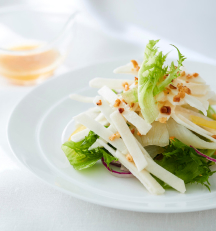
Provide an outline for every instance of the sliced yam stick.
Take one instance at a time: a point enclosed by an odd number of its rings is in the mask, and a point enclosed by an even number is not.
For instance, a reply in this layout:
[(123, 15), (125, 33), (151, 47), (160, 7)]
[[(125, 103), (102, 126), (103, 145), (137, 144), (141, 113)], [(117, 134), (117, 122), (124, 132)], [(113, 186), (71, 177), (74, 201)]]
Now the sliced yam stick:
[(148, 164), (146, 168), (146, 170), (166, 183), (178, 191), (182, 193), (184, 193), (186, 190), (184, 181), (168, 171), (156, 163), (150, 156), (147, 152), (137, 140), (137, 142), (143, 154), (146, 158)]
[(76, 142), (78, 142), (84, 140), (87, 135), (88, 137), (88, 135), (90, 131), (88, 128), (85, 129), (71, 136), (71, 141)]
[(184, 117), (180, 114), (176, 115), (178, 114), (173, 114), (172, 117), (177, 123), (182, 125), (190, 130), (195, 132), (200, 135), (207, 138), (208, 139), (214, 142), (216, 142), (216, 139), (213, 138), (205, 133), (209, 131), (207, 131), (201, 128)]
[(122, 139), (115, 139), (112, 141), (108, 138), (110, 137), (114, 134), (113, 133), (98, 122), (92, 119), (88, 116), (86, 114), (82, 113), (74, 117), (74, 121), (75, 120), (82, 124), (88, 128), (92, 131), (94, 132), (99, 136), (108, 142), (116, 148), (125, 154), (128, 152), (126, 147)]
[(96, 142), (102, 147), (103, 147), (110, 153), (115, 157), (116, 157), (116, 151), (112, 148), (105, 142), (104, 143), (104, 139), (103, 141), (100, 137), (99, 140), (98, 138)]
[(102, 78), (95, 78), (91, 80), (90, 79), (89, 85), (90, 87), (95, 88), (100, 88), (104, 86), (106, 86), (110, 88), (111, 89), (124, 89), (123, 84), (125, 82), (127, 82), (129, 85), (134, 83), (134, 81), (129, 79), (118, 79)]
[(204, 107), (203, 103), (198, 100), (197, 97), (192, 96), (187, 94), (185, 94), (185, 98), (184, 99), (186, 103), (187, 103), (192, 107), (194, 107), (203, 112), (203, 114), (207, 116), (206, 108)]
[(119, 73), (130, 74), (138, 75), (138, 70), (135, 69), (133, 64), (131, 63), (133, 62), (131, 62), (127, 64), (119, 67), (115, 69), (114, 70), (113, 72), (117, 74)]
[(70, 97), (73, 101), (74, 100), (85, 103), (92, 103), (94, 98), (95, 97), (88, 97), (76, 94), (71, 94)]
[(151, 194), (159, 195), (164, 194), (165, 191), (161, 185), (153, 178), (149, 172), (144, 169), (142, 171), (138, 171), (134, 163), (133, 162), (129, 162), (126, 158), (121, 152), (117, 151), (116, 152), (115, 158), (116, 156), (120, 162), (138, 179)]
[(105, 99), (113, 106), (115, 103), (115, 102), (118, 98), (118, 97), (111, 89), (106, 86), (102, 87), (102, 88), (98, 90), (99, 95), (100, 95)]
[(137, 128), (141, 135), (146, 135), (152, 127), (151, 124), (148, 123), (142, 118), (134, 112), (129, 110), (126, 107), (126, 109), (122, 114), (126, 119), (127, 120)]
[(181, 141), (183, 143), (189, 146), (191, 145), (192, 146), (199, 149), (216, 149), (216, 143), (211, 142), (207, 142), (200, 138), (183, 125), (179, 124), (174, 120), (172, 118), (168, 121), (167, 126), (167, 127), (169, 134), (170, 137), (174, 137)]
[[(104, 101), (104, 98), (100, 96), (96, 96), (94, 99), (93, 103), (94, 101), (94, 103), (105, 117), (109, 122), (111, 124), (112, 122), (110, 118), (110, 116), (114, 111), (115, 110), (111, 108), (109, 104), (105, 99)], [(97, 103), (98, 102), (100, 101), (102, 104), (98, 106)]]
[(110, 116), (114, 124), (121, 136), (131, 156), (132, 156), (136, 166), (138, 170), (139, 171), (143, 170), (147, 165), (147, 164), (146, 160), (141, 151), (138, 145), (137, 145), (135, 137), (134, 137), (124, 119), (121, 114), (117, 111), (115, 111), (115, 112), (110, 115), (112, 116)]
[[(135, 126), (142, 135), (146, 135), (149, 130), (151, 129), (151, 125), (147, 123), (144, 119), (139, 116), (135, 112), (130, 110), (129, 106), (122, 102), (119, 106), (119, 108), (124, 108), (123, 116), (132, 124)], [(110, 89), (107, 87), (105, 86), (99, 90), (98, 93), (112, 105), (114, 105), (115, 102), (118, 98), (116, 94)]]
[(97, 121), (104, 126), (108, 126), (109, 124), (109, 122), (105, 117), (103, 113), (100, 113), (95, 119), (95, 121)]

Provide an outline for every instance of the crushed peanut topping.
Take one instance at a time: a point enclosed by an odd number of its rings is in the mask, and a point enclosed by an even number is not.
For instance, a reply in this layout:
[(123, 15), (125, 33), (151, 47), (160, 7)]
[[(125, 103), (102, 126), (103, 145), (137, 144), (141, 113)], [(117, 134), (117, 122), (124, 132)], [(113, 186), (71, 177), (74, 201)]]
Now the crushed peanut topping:
[(177, 86), (178, 90), (179, 90), (183, 87), (183, 83), (178, 83)]
[(135, 70), (138, 71), (139, 71), (140, 68), (137, 62), (138, 61), (132, 60), (131, 61), (133, 65)]
[(130, 103), (129, 107), (132, 108), (134, 107), (134, 103), (132, 103), (134, 102)]
[(137, 134), (138, 136), (142, 136), (140, 132), (138, 130)]
[(119, 113), (123, 113), (124, 112), (124, 108), (119, 108), (118, 111), (119, 109)]
[(171, 84), (169, 85), (170, 89), (176, 89), (178, 88)]
[(161, 106), (160, 112), (164, 114), (170, 115), (171, 113), (171, 107), (169, 106), (163, 106), (162, 108)]
[(128, 155), (127, 153), (126, 158), (129, 162), (134, 162), (133, 159), (133, 158), (129, 153)]
[(186, 81), (186, 83), (189, 83), (189, 81)]
[(187, 74), (186, 78), (189, 79), (191, 79), (193, 76), (189, 74)]
[(125, 91), (128, 91), (129, 89), (129, 84), (126, 82), (125, 82), (121, 85), (123, 86)]
[(120, 99), (116, 99), (115, 104), (114, 102), (114, 107), (118, 107), (121, 103), (121, 100)]
[(216, 139), (216, 135), (212, 135), (212, 138)]
[(132, 135), (133, 134), (135, 133), (135, 129), (133, 128), (131, 131)]
[(200, 75), (198, 73), (194, 73), (193, 76), (194, 77), (198, 77)]
[(173, 102), (180, 102), (180, 98), (181, 99), (179, 95), (175, 95), (173, 98)]
[(163, 91), (165, 95), (166, 95), (170, 94), (171, 90), (169, 88), (165, 88), (165, 90)]
[(109, 140), (112, 141), (115, 139), (117, 139), (121, 137), (119, 132), (116, 133), (109, 137)]
[(102, 101), (100, 100), (96, 103), (98, 106), (102, 105)]
[(185, 96), (185, 92), (180, 92), (179, 91), (178, 96), (183, 99)]
[(166, 117), (162, 117), (161, 119), (160, 117), (158, 121), (161, 123), (166, 123), (167, 122), (167, 118)]
[(188, 87), (184, 86), (180, 86), (178, 89), (179, 92), (183, 92), (189, 94), (191, 94), (191, 91)]
[(122, 98), (122, 103), (123, 101), (126, 105), (128, 103), (123, 99)]
[(186, 72), (185, 74), (185, 71), (182, 71), (180, 75), (181, 77), (185, 76)]

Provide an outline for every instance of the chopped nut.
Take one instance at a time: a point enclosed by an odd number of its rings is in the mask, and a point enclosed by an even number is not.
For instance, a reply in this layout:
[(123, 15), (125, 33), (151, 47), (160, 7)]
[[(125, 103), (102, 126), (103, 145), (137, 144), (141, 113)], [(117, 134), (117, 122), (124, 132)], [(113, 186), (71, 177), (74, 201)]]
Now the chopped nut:
[(137, 134), (138, 136), (142, 136), (140, 132), (138, 130)]
[(128, 91), (129, 89), (129, 84), (126, 82), (125, 82), (121, 85), (124, 87), (125, 91)]
[(114, 102), (114, 107), (118, 107), (120, 105), (121, 101), (120, 99), (116, 99), (115, 104)]
[(194, 77), (198, 77), (200, 75), (198, 73), (194, 73), (193, 76)]
[(133, 159), (133, 158), (129, 153), (128, 155), (127, 153), (126, 158), (129, 162), (134, 162)]
[(180, 102), (180, 96), (179, 95), (175, 95), (173, 98), (173, 102)]
[(161, 106), (160, 112), (164, 114), (170, 115), (171, 113), (171, 107), (169, 106), (163, 106), (162, 108)]
[(138, 61), (132, 60), (131, 61), (133, 65), (135, 70), (138, 71), (139, 71), (140, 68), (137, 62)]
[(183, 83), (178, 83), (177, 86), (178, 90), (179, 90), (183, 87)]
[(119, 108), (118, 111), (119, 109), (119, 113), (123, 113), (124, 112), (124, 108)]
[(171, 84), (169, 85), (170, 89), (176, 89), (178, 88)]
[(135, 133), (135, 129), (133, 128), (131, 131), (132, 135), (133, 134)]
[(102, 101), (100, 100), (96, 103), (98, 106), (102, 105)]
[(109, 140), (112, 141), (115, 139), (117, 139), (121, 137), (119, 132), (116, 133), (109, 137)]
[(189, 83), (189, 81), (186, 81), (186, 83)]
[(138, 79), (139, 78), (135, 77), (135, 81), (138, 81)]
[(185, 86), (181, 89), (181, 91), (186, 93), (190, 95), (191, 93), (191, 92), (190, 88), (189, 88)]
[(212, 135), (212, 138), (216, 139), (216, 135)]
[(115, 134), (115, 135), (117, 139), (121, 137), (120, 133), (118, 132), (116, 133)]
[(114, 134), (108, 138), (110, 139), (108, 140), (112, 141), (116, 138), (115, 134)]
[(122, 98), (122, 103), (123, 101), (126, 105), (128, 103), (123, 99)]
[(134, 103), (132, 103), (134, 102), (130, 103), (129, 107), (132, 108), (134, 107)]
[(185, 76), (185, 71), (182, 71), (180, 75), (181, 77)]
[(193, 76), (189, 74), (187, 74), (186, 78), (189, 79), (191, 79)]
[(139, 84), (138, 83), (138, 79), (139, 78), (135, 77), (135, 85)]
[(180, 92), (179, 91), (178, 96), (183, 99), (185, 96), (185, 92)]
[(160, 117), (158, 121), (161, 123), (166, 123), (167, 122), (167, 118), (166, 117), (162, 117), (161, 119)]

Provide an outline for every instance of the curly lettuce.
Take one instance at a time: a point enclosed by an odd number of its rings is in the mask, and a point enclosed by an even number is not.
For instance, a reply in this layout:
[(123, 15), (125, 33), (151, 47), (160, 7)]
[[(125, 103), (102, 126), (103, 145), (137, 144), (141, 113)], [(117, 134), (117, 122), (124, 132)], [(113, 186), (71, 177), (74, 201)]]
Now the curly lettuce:
[(96, 164), (96, 162), (102, 158), (103, 156), (105, 163), (106, 161), (107, 167), (113, 161), (117, 161), (117, 158), (113, 157), (108, 151), (103, 148), (96, 148), (92, 150), (88, 150), (97, 139), (98, 137), (94, 132), (90, 131), (88, 135), (88, 136), (85, 137), (85, 139), (79, 142), (68, 141), (63, 144), (62, 146), (62, 150), (63, 150), (71, 165), (77, 170), (82, 170), (91, 167)]
[(171, 83), (173, 79), (177, 78), (180, 74), (180, 68), (183, 62), (186, 58), (181, 54), (177, 47), (173, 46), (177, 49), (179, 58), (177, 68), (172, 61), (170, 66), (165, 66), (164, 64), (168, 55), (168, 53), (164, 55), (162, 51), (158, 52), (158, 47), (155, 46), (160, 40), (150, 40), (145, 49), (144, 56), (144, 60), (139, 71), (138, 76), (138, 99), (142, 114), (145, 119), (148, 123), (152, 123), (157, 117), (159, 113), (158, 106), (157, 108), (157, 103), (154, 97), (161, 92)]

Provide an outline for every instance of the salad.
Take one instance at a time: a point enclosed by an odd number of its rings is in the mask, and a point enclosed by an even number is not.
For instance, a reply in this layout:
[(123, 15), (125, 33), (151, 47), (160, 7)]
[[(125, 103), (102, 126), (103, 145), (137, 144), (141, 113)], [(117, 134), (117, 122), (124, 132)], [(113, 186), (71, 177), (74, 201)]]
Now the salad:
[(72, 118), (76, 121), (76, 129), (67, 142), (62, 145), (62, 149), (71, 165), (78, 171), (94, 166), (99, 160), (110, 173), (117, 177), (136, 177), (150, 193), (158, 195), (163, 194), (166, 189), (172, 188), (181, 193), (185, 193), (186, 189), (185, 185), (194, 183), (204, 185), (210, 190), (209, 177), (215, 172), (210, 169), (216, 161), (216, 113), (211, 105), (216, 105), (216, 95), (197, 72), (188, 73), (183, 66), (185, 58), (180, 52), (178, 48), (172, 45), (178, 51), (178, 59), (176, 63), (172, 62), (166, 66), (167, 54), (163, 54), (157, 46), (158, 40), (150, 40), (145, 49), (143, 63), (133, 60), (129, 63), (114, 70), (114, 73), (131, 74), (135, 76), (131, 80), (127, 79), (95, 78), (90, 81), (90, 87), (99, 88), (98, 95), (94, 98), (73, 94), (69, 96), (74, 100), (87, 103), (93, 103), (94, 107)]

